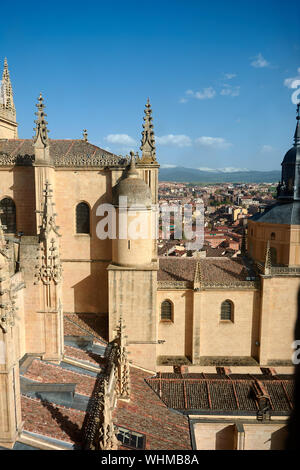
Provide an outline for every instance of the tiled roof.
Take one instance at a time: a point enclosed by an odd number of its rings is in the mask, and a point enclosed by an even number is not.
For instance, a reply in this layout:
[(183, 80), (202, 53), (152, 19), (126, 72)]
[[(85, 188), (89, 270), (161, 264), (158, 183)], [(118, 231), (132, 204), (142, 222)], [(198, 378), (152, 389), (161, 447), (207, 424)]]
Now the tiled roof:
[[(201, 272), (203, 281), (205, 283), (224, 283), (233, 284), (237, 281), (246, 281), (248, 276), (255, 276), (243, 262), (242, 259), (237, 258), (235, 259), (225, 257), (223, 258), (208, 258), (200, 259)], [(195, 258), (181, 258), (163, 257), (159, 259), (158, 281), (188, 281), (193, 282), (195, 273), (196, 263), (197, 262)]]
[(64, 348), (64, 355), (69, 358), (89, 363), (93, 365), (100, 366), (100, 367), (105, 365), (106, 363), (106, 359), (94, 353), (89, 351), (85, 351), (79, 348), (65, 345)]
[(251, 376), (247, 374), (240, 374), (239, 379), (234, 375), (227, 376), (215, 374), (183, 374), (159, 373), (154, 377), (145, 380), (149, 385), (169, 408), (181, 410), (208, 411), (212, 413), (217, 411), (222, 412), (251, 412), (256, 413), (258, 409), (258, 404), (255, 393), (255, 387), (258, 386), (266, 391), (270, 399), (271, 412), (289, 414), (292, 409), (294, 382), (292, 376), (287, 376), (285, 380), (264, 375), (256, 376)]
[(92, 393), (95, 386), (96, 379), (88, 374), (80, 373), (65, 369), (58, 365), (50, 364), (42, 361), (38, 359), (34, 359), (24, 374), (24, 377), (38, 382), (47, 383), (76, 383), (76, 392), (83, 395), (87, 396), (91, 396)]
[(36, 433), (53, 438), (58, 439), (76, 444), (80, 444), (82, 441), (82, 431), (81, 431), (85, 418), (86, 413), (82, 411), (67, 408), (44, 401), (23, 396), (21, 396), (22, 419), (24, 423), (24, 430)]
[(89, 313), (78, 314), (74, 313), (64, 313), (64, 334), (67, 335), (78, 336), (82, 337), (84, 335), (92, 335), (94, 340), (106, 345), (107, 343), (106, 339), (108, 330), (108, 320), (104, 315)]
[[(49, 139), (50, 151), (50, 156), (56, 159), (63, 157), (72, 157), (82, 155), (93, 157), (101, 156), (114, 157), (115, 155), (86, 141), (78, 139), (66, 139), (62, 140), (54, 139)], [(17, 156), (34, 155), (33, 139), (0, 139), (0, 159), (2, 154)]]
[(115, 424), (136, 432), (146, 435), (146, 449), (163, 450), (176, 450), (191, 449), (191, 445), (188, 421), (185, 416), (170, 411), (167, 407), (156, 395), (147, 384), (145, 379), (149, 378), (149, 374), (141, 370), (131, 367), (131, 399), (129, 403), (119, 400), (113, 416)]

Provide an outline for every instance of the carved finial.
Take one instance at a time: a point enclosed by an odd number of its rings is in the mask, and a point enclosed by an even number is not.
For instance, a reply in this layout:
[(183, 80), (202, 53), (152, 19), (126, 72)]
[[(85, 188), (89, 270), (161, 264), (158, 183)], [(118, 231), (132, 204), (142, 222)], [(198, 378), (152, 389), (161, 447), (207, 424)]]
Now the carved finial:
[(86, 142), (88, 142), (88, 133), (86, 129), (84, 129), (83, 132), (83, 140)]
[(117, 373), (117, 379), (116, 388), (117, 394), (120, 398), (129, 400), (131, 391), (130, 374), (130, 370), (126, 342), (126, 338), (124, 331), (126, 328), (122, 313), (120, 315), (119, 322), (116, 328), (116, 342), (118, 347), (117, 352), (117, 361), (116, 365)]
[(264, 274), (266, 275), (270, 275), (272, 270), (272, 261), (271, 256), (270, 243), (268, 239), (267, 243), (265, 261), (264, 270)]
[(138, 173), (136, 169), (135, 160), (135, 155), (133, 151), (130, 151), (130, 164), (129, 169), (127, 175), (128, 177), (135, 178), (138, 176)]
[(142, 155), (141, 162), (146, 163), (156, 162), (156, 157), (155, 140), (152, 121), (152, 111), (149, 98), (148, 97), (144, 112), (145, 113), (144, 120), (142, 135), (141, 144)]
[(44, 111), (45, 106), (44, 103), (43, 98), (41, 92), (40, 94), (36, 106), (38, 110), (35, 114), (37, 117), (36, 121), (35, 119), (36, 127), (33, 129), (35, 130), (34, 143), (36, 146), (39, 142), (40, 143), (45, 147), (49, 146), (48, 135), (47, 122), (45, 119), (47, 115)]

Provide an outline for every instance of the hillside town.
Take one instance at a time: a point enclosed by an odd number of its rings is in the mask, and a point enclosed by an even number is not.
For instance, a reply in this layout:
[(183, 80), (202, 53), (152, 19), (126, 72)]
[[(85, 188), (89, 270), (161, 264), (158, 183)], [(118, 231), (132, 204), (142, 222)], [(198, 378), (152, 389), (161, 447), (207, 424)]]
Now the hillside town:
[[(235, 257), (241, 253), (243, 240), (243, 235), (247, 229), (247, 220), (256, 213), (261, 212), (269, 205), (275, 202), (276, 190), (277, 183), (257, 183), (247, 184), (237, 183), (197, 184), (160, 181), (159, 186), (159, 203), (160, 211), (169, 206), (180, 207), (190, 206), (192, 210), (193, 224), (194, 229), (198, 206), (203, 204), (204, 211), (203, 220), (204, 237), (200, 253), (200, 257)], [(170, 233), (164, 233), (161, 222), (160, 227), (160, 237), (158, 245), (159, 256), (172, 256), (183, 257), (199, 255), (196, 251), (192, 251), (188, 249), (189, 240), (185, 239), (183, 231), (183, 239), (178, 239), (174, 233), (174, 215), (170, 212)]]

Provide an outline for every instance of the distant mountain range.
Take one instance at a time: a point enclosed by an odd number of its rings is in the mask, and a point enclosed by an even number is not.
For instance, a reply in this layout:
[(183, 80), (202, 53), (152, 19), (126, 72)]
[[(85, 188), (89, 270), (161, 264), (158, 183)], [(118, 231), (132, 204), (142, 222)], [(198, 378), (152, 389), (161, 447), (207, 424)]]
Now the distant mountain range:
[(213, 170), (205, 171), (197, 169), (181, 167), (175, 167), (171, 168), (160, 168), (159, 173), (159, 180), (162, 181), (183, 182), (192, 183), (269, 183), (277, 183), (281, 178), (281, 172), (276, 170), (272, 171), (267, 171), (237, 170), (231, 171)]

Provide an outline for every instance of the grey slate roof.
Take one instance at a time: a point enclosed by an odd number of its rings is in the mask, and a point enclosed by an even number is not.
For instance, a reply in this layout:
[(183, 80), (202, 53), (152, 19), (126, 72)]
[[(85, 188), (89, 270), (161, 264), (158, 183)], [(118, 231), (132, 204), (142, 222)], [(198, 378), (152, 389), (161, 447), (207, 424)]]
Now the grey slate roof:
[(255, 214), (250, 220), (257, 222), (296, 225), (300, 224), (300, 201), (293, 201), (286, 203), (282, 202), (278, 202), (266, 208), (264, 212)]

